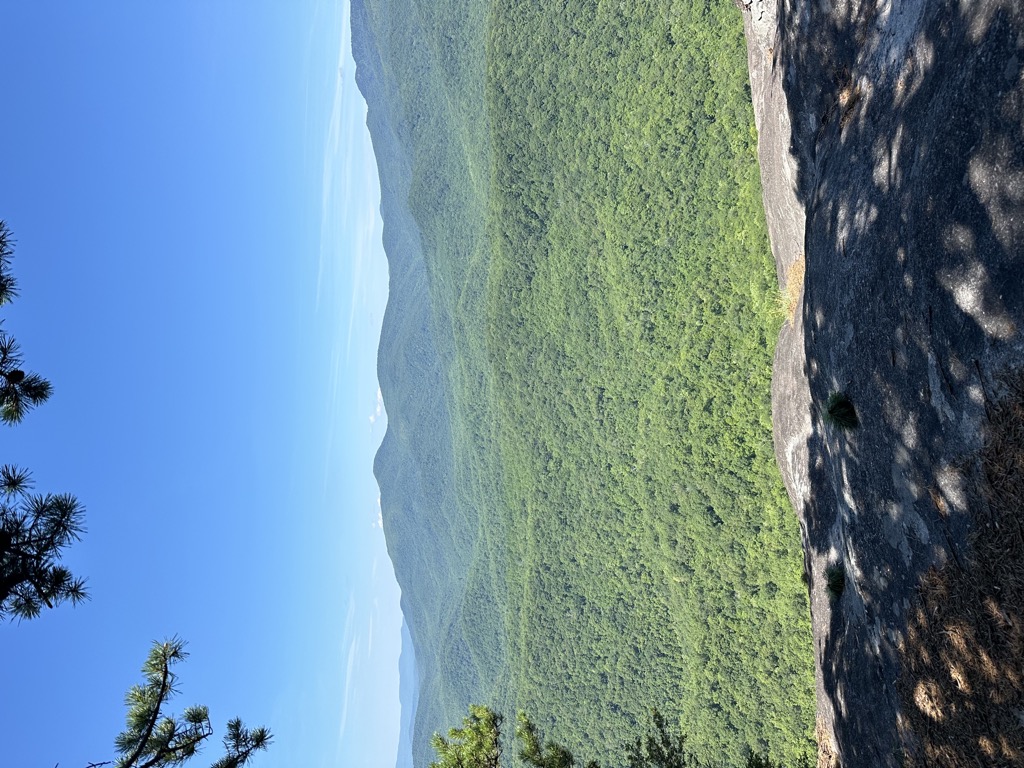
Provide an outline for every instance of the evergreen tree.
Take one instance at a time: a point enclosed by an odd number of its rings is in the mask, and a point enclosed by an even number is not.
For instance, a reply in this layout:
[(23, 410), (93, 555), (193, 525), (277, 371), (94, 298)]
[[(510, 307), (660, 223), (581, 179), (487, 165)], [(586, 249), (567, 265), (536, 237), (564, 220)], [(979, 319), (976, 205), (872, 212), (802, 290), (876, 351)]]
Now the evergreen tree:
[(6, 221), (0, 220), (0, 307), (10, 303), (18, 294), (16, 282), (10, 272), (10, 265), (13, 254), (13, 238)]
[[(170, 698), (176, 693), (177, 676), (172, 670), (173, 665), (187, 658), (184, 641), (176, 637), (163, 642), (155, 642), (142, 669), (146, 682), (132, 687), (126, 695), (127, 727), (116, 739), (115, 746), (119, 754), (117, 760), (91, 764), (92, 768), (113, 764), (118, 768), (169, 768), (182, 765), (194, 757), (213, 732), (207, 707), (199, 705), (186, 708), (181, 716), (167, 715), (164, 710)], [(266, 749), (273, 738), (266, 727), (247, 729), (238, 718), (229, 721), (223, 742), (225, 753), (211, 768), (242, 768), (256, 752)]]
[[(572, 768), (575, 764), (575, 758), (566, 748), (550, 741), (541, 746), (542, 741), (536, 727), (524, 712), (520, 711), (517, 715), (516, 737), (520, 744), (520, 760), (534, 768)], [(586, 764), (586, 768), (598, 768), (597, 763), (592, 761)]]
[(81, 536), (84, 510), (75, 497), (69, 494), (34, 494), (30, 492), (32, 484), (29, 472), (11, 465), (2, 465), (0, 469), (0, 618), (13, 617), (28, 619), (38, 616), (43, 606), (50, 608), (66, 600), (76, 605), (87, 597), (83, 579), (74, 577), (68, 569), (58, 564), (62, 549)]
[[(502, 748), (500, 729), (502, 718), (488, 707), (470, 705), (470, 716), (464, 719), (462, 728), (451, 729), (447, 739), (435, 733), (431, 743), (441, 760), (431, 764), (430, 768), (499, 768)], [(644, 738), (637, 738), (634, 743), (626, 747), (626, 768), (724, 768), (724, 764), (709, 764), (698, 761), (685, 750), (685, 735), (670, 731), (665, 717), (655, 709), (652, 714), (653, 728)], [(565, 747), (550, 741), (544, 742), (536, 727), (524, 712), (520, 711), (517, 716), (515, 735), (520, 746), (519, 761), (533, 768), (573, 768), (577, 765), (574, 755)], [(753, 753), (748, 756), (743, 768), (785, 768), (763, 755)], [(805, 755), (797, 764), (798, 768), (809, 768), (809, 761)], [(585, 768), (601, 768), (594, 760), (586, 763)]]
[(628, 768), (681, 768), (696, 767), (694, 762), (688, 762), (688, 756), (685, 750), (685, 735), (669, 733), (665, 718), (657, 709), (652, 714), (654, 730), (643, 739), (638, 737), (628, 752)]
[(0, 420), (9, 425), (17, 424), (22, 420), (27, 412), (48, 399), (52, 391), (52, 385), (36, 373), (25, 373), (22, 367), (23, 363), (19, 346), (13, 337), (0, 330)]
[[(52, 385), (38, 374), (26, 372), (23, 367), (23, 360), (19, 346), (13, 337), (0, 329), (0, 420), (9, 425), (19, 423), (28, 411), (48, 399), (52, 391)], [(16, 282), (10, 272), (13, 244), (10, 230), (5, 221), (0, 220), (0, 306), (6, 305), (18, 295)]]
[(470, 705), (469, 709), (470, 715), (463, 720), (463, 728), (450, 728), (447, 739), (436, 732), (431, 741), (431, 745), (437, 753), (439, 760), (432, 763), (430, 768), (500, 768), (501, 748), (500, 740), (501, 736), (500, 729), (502, 717), (489, 708), (481, 705)]
[[(9, 616), (24, 619), (37, 617), (44, 606), (51, 608), (63, 601), (78, 603), (87, 597), (83, 580), (72, 576), (68, 569), (58, 565), (62, 549), (81, 536), (84, 511), (77, 499), (69, 494), (32, 494), (30, 472), (12, 465), (3, 465), (0, 469), (0, 620)], [(20, 347), (13, 337), (0, 329), (0, 422), (10, 425), (20, 422), (29, 410), (49, 398), (52, 389), (50, 383), (37, 374), (24, 371)], [(0, 220), (0, 307), (9, 304), (18, 294), (16, 281), (11, 273), (13, 242), (11, 232), (5, 221)]]

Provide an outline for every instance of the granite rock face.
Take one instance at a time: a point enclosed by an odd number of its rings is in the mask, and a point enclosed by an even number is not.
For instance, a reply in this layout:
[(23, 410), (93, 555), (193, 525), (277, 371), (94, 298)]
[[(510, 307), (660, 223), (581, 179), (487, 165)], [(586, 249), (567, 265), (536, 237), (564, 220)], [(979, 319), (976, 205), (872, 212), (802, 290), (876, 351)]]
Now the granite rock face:
[[(754, 0), (744, 12), (768, 226), (780, 280), (803, 258), (806, 276), (795, 318), (782, 329), (773, 370), (773, 414), (776, 454), (789, 494), (801, 522), (812, 607), (820, 724), (845, 768), (899, 765), (903, 752), (915, 746), (900, 727), (899, 652), (920, 578), (929, 568), (965, 558), (967, 537), (981, 499), (971, 458), (982, 444), (989, 407), (1003, 393), (1005, 377), (1022, 367), (1024, 312), (1024, 5), (1017, 0), (903, 0), (815, 2), (811, 0)], [(856, 406), (860, 428), (842, 431), (823, 419), (826, 398), (845, 391)], [(846, 587), (839, 599), (829, 599), (825, 571), (835, 564), (846, 570)]]

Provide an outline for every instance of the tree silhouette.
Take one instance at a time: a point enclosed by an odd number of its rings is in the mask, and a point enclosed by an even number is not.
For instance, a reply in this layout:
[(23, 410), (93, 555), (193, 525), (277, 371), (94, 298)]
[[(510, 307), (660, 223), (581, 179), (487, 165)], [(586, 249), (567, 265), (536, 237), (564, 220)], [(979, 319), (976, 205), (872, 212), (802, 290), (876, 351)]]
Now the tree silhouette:
[(52, 385), (36, 373), (25, 373), (22, 367), (22, 358), (18, 343), (8, 334), (0, 329), (0, 420), (9, 425), (20, 423), (28, 411), (48, 399), (52, 391)]
[[(177, 676), (171, 669), (173, 665), (187, 658), (184, 641), (174, 636), (167, 641), (154, 643), (142, 668), (144, 684), (133, 686), (124, 697), (128, 708), (126, 729), (116, 737), (115, 746), (120, 756), (116, 760), (88, 764), (92, 768), (114, 764), (117, 768), (167, 768), (183, 765), (196, 755), (203, 744), (213, 733), (208, 708), (199, 704), (186, 708), (180, 717), (165, 714), (164, 709), (170, 698), (177, 693)], [(226, 753), (213, 764), (211, 768), (242, 768), (256, 752), (267, 749), (273, 739), (270, 731), (264, 727), (249, 729), (237, 718), (228, 722), (223, 744)]]
[(33, 494), (30, 472), (11, 465), (3, 465), (0, 469), (0, 618), (30, 619), (38, 616), (44, 606), (50, 608), (66, 600), (76, 604), (87, 598), (83, 579), (75, 578), (68, 569), (58, 564), (62, 549), (80, 537), (83, 530), (84, 509), (74, 496), (67, 494)]
[[(12, 336), (0, 329), (0, 420), (9, 425), (19, 423), (28, 411), (48, 399), (52, 391), (52, 385), (38, 374), (26, 372), (23, 367), (23, 360), (19, 346)], [(13, 253), (13, 241), (10, 230), (5, 221), (0, 220), (0, 307), (10, 303), (18, 294), (17, 284), (10, 270)]]
[(0, 307), (10, 303), (18, 294), (16, 282), (10, 272), (11, 259), (13, 255), (13, 238), (6, 221), (0, 220)]

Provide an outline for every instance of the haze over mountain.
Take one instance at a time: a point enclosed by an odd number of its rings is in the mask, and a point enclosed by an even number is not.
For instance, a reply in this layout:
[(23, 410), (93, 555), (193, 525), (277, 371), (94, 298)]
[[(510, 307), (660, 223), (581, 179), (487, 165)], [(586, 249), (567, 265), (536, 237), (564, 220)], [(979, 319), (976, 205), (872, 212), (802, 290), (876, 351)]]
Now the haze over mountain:
[[(858, 4), (681, 2), (528, 6), (502, 2), (353, 4), (353, 44), (380, 172), (391, 290), (378, 371), (391, 425), (375, 463), (388, 542), (416, 655), (417, 701), (410, 747), (417, 766), (430, 761), (429, 735), (459, 723), (469, 703), (481, 702), (508, 716), (520, 708), (579, 757), (606, 760), (641, 730), (651, 706), (661, 708), (700, 758), (739, 765), (754, 750), (791, 763), (819, 746), (819, 760), (862, 766), (1024, 759), (1024, 744), (1005, 707), (974, 722), (953, 715), (1004, 699), (1024, 704), (1024, 689), (1012, 681), (1021, 603), (1003, 588), (1020, 575), (1020, 552), (1003, 559), (1000, 539), (979, 534), (1011, 519), (990, 468), (1017, 455), (1005, 448), (1019, 418), (1020, 247), (1024, 33), (1021, 9), (1012, 2)], [(958, 635), (997, 638), (974, 657), (941, 644)], [(979, 657), (1005, 665), (996, 685)], [(858, 416), (842, 424), (832, 411), (838, 402)], [(957, 657), (956, 675), (928, 660)], [(990, 618), (971, 618), (980, 593)], [(985, 561), (1010, 562), (1010, 571), (993, 571)], [(937, 711), (957, 727), (935, 727)]]
[(778, 329), (777, 292), (762, 211), (740, 17), (731, 5), (607, 7), (522, 9), (486, 3), (375, 3), (353, 3), (353, 46), (381, 177), (384, 241), (392, 272), (377, 368), (390, 425), (376, 461), (384, 526), (415, 651), (419, 690), (412, 746), (418, 766), (431, 760), (430, 735), (459, 723), (469, 703), (487, 703), (508, 717), (525, 708), (546, 733), (588, 758), (606, 759), (634, 738), (655, 705), (687, 731), (695, 751), (741, 761), (751, 749), (791, 758), (812, 748), (813, 712), (809, 630), (797, 531), (771, 451), (769, 411), (770, 352)]
[(403, 621), (402, 630), (402, 650), (399, 662), (401, 717), (398, 750), (398, 757), (396, 768), (410, 768), (414, 765), (413, 756), (413, 746), (414, 724), (419, 694), (418, 672), (416, 668), (414, 647), (407, 623)]

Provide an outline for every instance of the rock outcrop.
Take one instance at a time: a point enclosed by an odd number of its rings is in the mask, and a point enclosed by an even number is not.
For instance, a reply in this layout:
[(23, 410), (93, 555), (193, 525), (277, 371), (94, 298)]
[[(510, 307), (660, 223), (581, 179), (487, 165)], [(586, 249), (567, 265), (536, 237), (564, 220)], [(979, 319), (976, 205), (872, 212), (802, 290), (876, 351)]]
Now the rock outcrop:
[[(812, 607), (820, 729), (844, 768), (895, 766), (920, 751), (898, 690), (909, 615), (917, 610), (918, 584), (929, 569), (967, 561), (969, 535), (985, 500), (980, 492), (976, 456), (985, 438), (989, 412), (1022, 362), (1024, 311), (1024, 6), (1016, 0), (813, 2), (809, 0), (754, 0), (744, 12), (768, 226), (780, 280), (805, 270), (803, 293), (794, 318), (781, 331), (772, 381), (776, 457), (801, 524)], [(845, 431), (826, 422), (824, 404), (832, 392), (845, 392), (856, 406), (860, 428)], [(828, 568), (842, 568), (846, 587), (837, 597), (826, 586)]]

